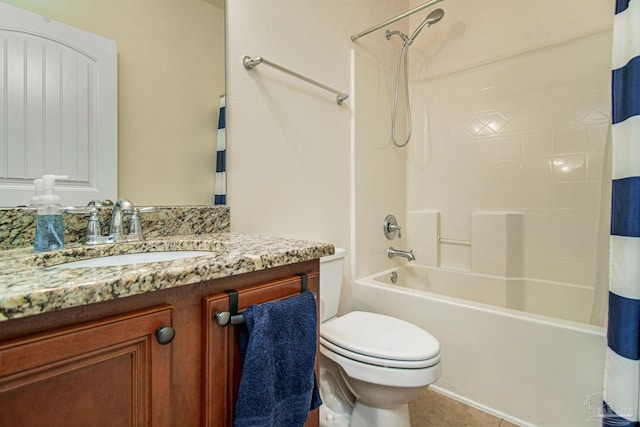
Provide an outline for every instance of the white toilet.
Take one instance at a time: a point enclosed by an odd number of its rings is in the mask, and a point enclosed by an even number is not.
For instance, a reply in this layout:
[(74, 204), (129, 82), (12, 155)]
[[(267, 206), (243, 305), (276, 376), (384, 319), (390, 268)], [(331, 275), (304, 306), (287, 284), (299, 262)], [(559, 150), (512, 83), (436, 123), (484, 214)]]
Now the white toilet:
[(389, 316), (359, 311), (351, 312), (339, 317), (337, 315), (342, 283), (345, 250), (336, 248), (335, 255), (320, 258), (321, 325), (320, 330), (320, 392), (324, 403), (320, 409), (320, 427), (410, 427), (408, 403), (420, 395), (425, 388), (439, 378), (441, 372), (440, 357), (440, 346), (437, 340), (424, 330), (412, 324)]

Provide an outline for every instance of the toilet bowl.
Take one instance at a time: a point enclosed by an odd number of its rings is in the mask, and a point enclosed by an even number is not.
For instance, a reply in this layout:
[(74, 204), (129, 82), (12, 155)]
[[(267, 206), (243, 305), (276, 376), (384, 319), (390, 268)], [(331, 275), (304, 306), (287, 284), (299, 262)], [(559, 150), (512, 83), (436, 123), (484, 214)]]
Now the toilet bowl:
[(321, 316), (320, 339), (320, 392), (325, 404), (321, 408), (320, 427), (410, 427), (408, 403), (421, 394), (428, 385), (436, 381), (441, 373), (439, 342), (426, 331), (412, 324), (396, 318), (379, 314), (360, 311), (355, 311), (337, 317), (337, 309), (342, 279), (343, 259), (347, 251), (336, 249), (336, 256), (321, 258), (320, 271)]

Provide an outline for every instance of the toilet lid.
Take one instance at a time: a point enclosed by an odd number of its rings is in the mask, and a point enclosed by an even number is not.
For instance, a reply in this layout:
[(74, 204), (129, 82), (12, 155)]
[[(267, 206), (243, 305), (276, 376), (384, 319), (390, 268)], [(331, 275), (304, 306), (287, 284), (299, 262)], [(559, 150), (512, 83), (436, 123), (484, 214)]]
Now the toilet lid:
[(353, 352), (377, 358), (405, 361), (424, 361), (438, 356), (440, 352), (439, 342), (430, 334), (417, 326), (399, 319), (379, 314), (366, 312), (354, 311), (321, 325), (320, 334), (323, 339), (337, 346)]

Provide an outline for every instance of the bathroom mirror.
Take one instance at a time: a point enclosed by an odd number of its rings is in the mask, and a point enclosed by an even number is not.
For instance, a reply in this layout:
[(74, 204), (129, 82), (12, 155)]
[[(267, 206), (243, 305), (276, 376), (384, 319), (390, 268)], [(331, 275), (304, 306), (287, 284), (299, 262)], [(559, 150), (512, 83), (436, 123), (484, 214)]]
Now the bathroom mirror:
[[(117, 45), (118, 57), (118, 197), (124, 197), (139, 205), (212, 205), (215, 186), (215, 162), (218, 121), (221, 97), (225, 92), (225, 43), (224, 0), (138, 0), (134, 2), (124, 0), (61, 0), (54, 2), (44, 2), (37, 0), (0, 0), (6, 3), (115, 41)], [(25, 200), (16, 200), (15, 205), (25, 204)]]

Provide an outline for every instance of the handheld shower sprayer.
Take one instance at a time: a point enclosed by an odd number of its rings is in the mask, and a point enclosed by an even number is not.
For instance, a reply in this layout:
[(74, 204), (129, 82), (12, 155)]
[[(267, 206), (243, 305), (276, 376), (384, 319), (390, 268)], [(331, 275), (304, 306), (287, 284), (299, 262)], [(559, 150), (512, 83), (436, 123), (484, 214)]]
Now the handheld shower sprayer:
[(392, 31), (387, 30), (385, 35), (388, 41), (392, 37), (390, 36), (397, 35), (402, 38), (403, 42), (409, 45), (412, 44), (415, 39), (421, 31), (425, 26), (430, 26), (440, 21), (444, 16), (444, 11), (441, 9), (437, 9), (432, 11), (416, 29), (410, 37), (398, 30)]
[[(426, 26), (430, 26), (440, 21), (444, 16), (444, 11), (441, 9), (436, 9), (429, 14), (416, 29), (410, 37), (398, 30), (392, 31), (386, 30), (386, 40), (390, 40), (393, 35), (397, 35), (402, 38), (403, 42), (399, 54), (396, 75), (394, 102), (392, 120), (392, 127), (391, 131), (392, 141), (399, 148), (406, 146), (411, 138), (412, 132), (412, 124), (408, 86), (408, 67), (407, 63), (408, 49), (421, 31)], [(403, 143), (399, 143), (396, 138), (397, 108), (401, 69), (401, 64), (403, 64), (406, 108), (407, 134), (405, 141)]]
[(425, 26), (430, 26), (440, 21), (444, 16), (444, 11), (441, 9), (436, 9), (430, 13), (409, 38), (409, 45), (413, 42), (420, 32)]

